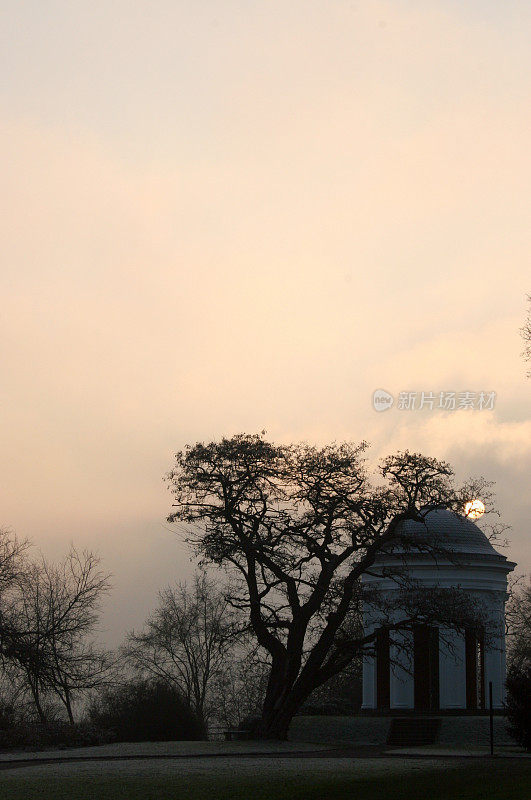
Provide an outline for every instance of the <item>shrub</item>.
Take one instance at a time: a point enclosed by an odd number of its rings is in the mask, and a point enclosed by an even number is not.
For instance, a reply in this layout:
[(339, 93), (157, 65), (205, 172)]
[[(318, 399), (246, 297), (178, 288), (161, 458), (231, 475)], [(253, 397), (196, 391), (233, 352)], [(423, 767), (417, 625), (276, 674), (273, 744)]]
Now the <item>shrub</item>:
[(13, 706), (9, 704), (5, 703), (0, 703), (0, 732), (6, 731), (10, 729), (14, 726), (15, 722), (15, 710)]
[(206, 738), (205, 727), (176, 689), (164, 682), (155, 680), (135, 680), (109, 691), (90, 709), (89, 718), (98, 728), (108, 731), (116, 741), (147, 741), (196, 740)]
[(19, 749), (30, 749), (37, 750), (58, 747), (81, 747), (105, 744), (113, 740), (108, 732), (100, 729), (93, 724), (83, 723), (72, 725), (63, 721), (53, 721), (45, 726), (39, 722), (32, 723), (23, 721), (19, 721), (8, 728), (0, 729), (0, 749), (4, 750)]
[(507, 729), (510, 736), (527, 750), (531, 752), (531, 660), (527, 659), (519, 663), (515, 661), (508, 669), (506, 684), (507, 692), (506, 711), (509, 725)]

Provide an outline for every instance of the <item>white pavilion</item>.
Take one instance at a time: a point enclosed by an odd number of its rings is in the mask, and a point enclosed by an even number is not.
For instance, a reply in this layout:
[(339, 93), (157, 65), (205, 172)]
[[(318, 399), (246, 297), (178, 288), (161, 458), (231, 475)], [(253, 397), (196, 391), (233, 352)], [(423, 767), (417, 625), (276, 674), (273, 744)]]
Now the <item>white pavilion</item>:
[(462, 710), (466, 712), (479, 711), (488, 707), (488, 682), (492, 682), (493, 708), (501, 708), (504, 702), (505, 688), (505, 604), (507, 597), (507, 575), (517, 565), (496, 551), (480, 528), (469, 518), (441, 508), (427, 512), (423, 523), (412, 521), (402, 523), (402, 530), (409, 538), (418, 534), (420, 540), (443, 544), (447, 555), (435, 556), (425, 548), (411, 548), (407, 552), (380, 554), (371, 575), (364, 576), (364, 583), (392, 599), (392, 593), (400, 590), (392, 576), (399, 562), (417, 585), (442, 588), (459, 587), (484, 604), (491, 622), (491, 634), (484, 640), (471, 631), (457, 632), (433, 626), (419, 625), (408, 631), (390, 632), (382, 627), (377, 609), (366, 604), (364, 608), (364, 626), (367, 633), (377, 631), (375, 655), (365, 658), (363, 668), (363, 710), (384, 712), (411, 711), (419, 713)]

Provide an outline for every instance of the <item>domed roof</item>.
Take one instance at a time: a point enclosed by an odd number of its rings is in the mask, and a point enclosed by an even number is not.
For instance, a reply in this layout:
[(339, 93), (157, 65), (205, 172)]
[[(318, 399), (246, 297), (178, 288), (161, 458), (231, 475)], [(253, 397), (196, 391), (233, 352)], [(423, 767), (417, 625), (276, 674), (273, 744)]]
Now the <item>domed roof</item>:
[(401, 523), (398, 531), (410, 540), (424, 541), (426, 545), (433, 544), (433, 546), (459, 553), (493, 555), (502, 558), (506, 558), (497, 552), (481, 529), (469, 518), (446, 509), (434, 509), (426, 514), (423, 522), (408, 520)]

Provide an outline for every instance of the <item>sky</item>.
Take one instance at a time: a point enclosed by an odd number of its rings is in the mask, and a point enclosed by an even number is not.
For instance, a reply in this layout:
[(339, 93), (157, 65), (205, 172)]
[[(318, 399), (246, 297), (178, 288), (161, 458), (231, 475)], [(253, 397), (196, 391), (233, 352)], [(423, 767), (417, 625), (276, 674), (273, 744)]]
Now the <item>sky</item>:
[[(34, 542), (51, 560), (61, 558), (71, 543), (98, 551), (115, 587), (103, 610), (102, 635), (112, 644), (147, 617), (161, 587), (190, 576), (194, 566), (180, 534), (166, 522), (172, 498), (163, 479), (177, 451), (189, 443), (265, 429), (273, 441), (369, 441), (371, 462), (405, 447), (450, 461), (459, 479), (480, 474), (495, 482), (500, 519), (510, 527), (508, 555), (523, 573), (530, 569), (531, 386), (520, 335), (531, 290), (530, 252), (531, 6), (528, 2), (477, 0), (198, 0), (6, 0), (2, 7), (0, 68), (1, 268), (0, 356), (2, 365), (1, 440), (2, 525)], [(496, 392), (493, 408), (417, 409), (422, 392), (446, 392)], [(377, 413), (371, 398), (378, 388), (394, 395), (393, 408)], [(400, 408), (400, 392), (416, 392), (414, 409)]]

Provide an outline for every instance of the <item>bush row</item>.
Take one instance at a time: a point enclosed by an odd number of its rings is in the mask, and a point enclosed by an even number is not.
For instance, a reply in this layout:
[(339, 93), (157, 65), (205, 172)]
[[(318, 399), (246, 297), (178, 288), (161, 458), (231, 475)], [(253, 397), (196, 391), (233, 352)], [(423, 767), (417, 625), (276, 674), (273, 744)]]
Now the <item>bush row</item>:
[(104, 744), (111, 742), (194, 740), (206, 738), (206, 729), (204, 724), (193, 712), (176, 689), (160, 681), (146, 680), (136, 680), (122, 685), (104, 693), (91, 704), (84, 722), (74, 725), (54, 719), (47, 724), (17, 720), (12, 708), (5, 706), (0, 708), (0, 749), (64, 747), (79, 747)]

